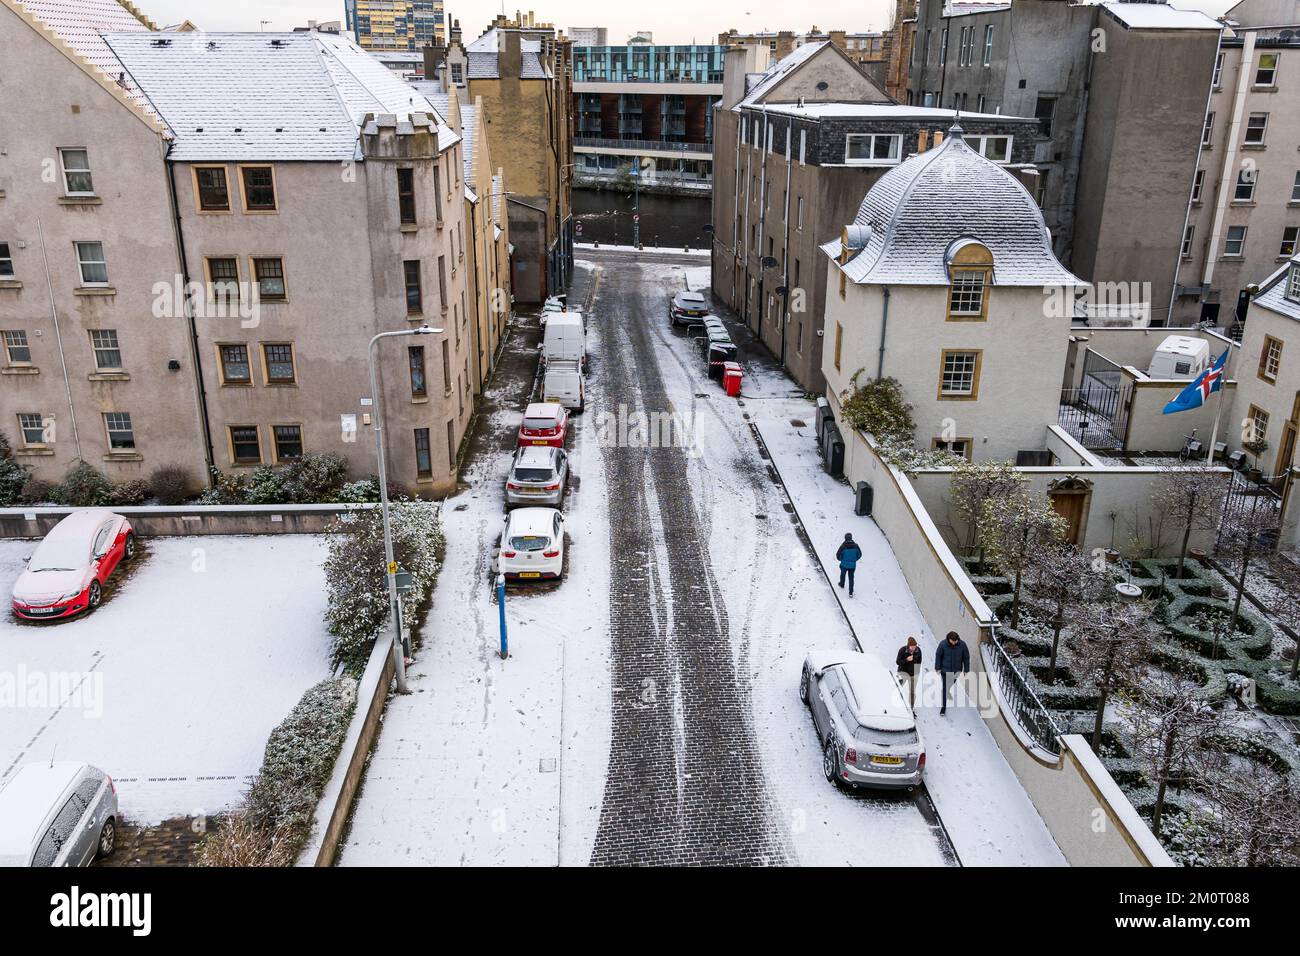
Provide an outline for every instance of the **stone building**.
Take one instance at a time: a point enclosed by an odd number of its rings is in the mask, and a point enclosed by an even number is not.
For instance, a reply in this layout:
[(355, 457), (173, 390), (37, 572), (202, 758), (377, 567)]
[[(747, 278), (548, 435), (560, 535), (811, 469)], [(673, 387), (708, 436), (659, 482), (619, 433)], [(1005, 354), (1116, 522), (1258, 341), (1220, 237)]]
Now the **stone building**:
[[(820, 342), (828, 292), (818, 247), (837, 234), (873, 183), (912, 154), (941, 143), (954, 118), (952, 110), (896, 105), (832, 44), (807, 44), (756, 77), (748, 75), (744, 47), (729, 52), (723, 100), (715, 118), (717, 170), (713, 208), (712, 290), (715, 295), (737, 312), (800, 385), (811, 393), (824, 388)], [(961, 117), (974, 145), (1000, 163), (1022, 167), (1032, 156), (1038, 128), (1032, 119), (982, 115)]]

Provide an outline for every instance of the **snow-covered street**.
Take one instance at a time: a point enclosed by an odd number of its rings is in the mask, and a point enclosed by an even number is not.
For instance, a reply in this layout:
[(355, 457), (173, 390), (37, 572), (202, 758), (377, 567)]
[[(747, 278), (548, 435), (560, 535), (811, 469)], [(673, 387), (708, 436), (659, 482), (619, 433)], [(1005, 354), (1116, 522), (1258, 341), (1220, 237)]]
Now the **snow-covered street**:
[[(0, 781), (27, 762), (53, 759), (90, 762), (113, 776), (125, 818), (135, 824), (216, 813), (235, 805), (260, 765), (267, 737), (310, 686), (329, 675), (328, 638), (322, 620), (325, 603), (322, 539), (302, 535), (160, 538), (145, 540), (137, 562), (110, 578), (104, 604), (92, 614), (62, 623), (22, 624), (7, 613), (0, 621), (0, 680), (11, 679), (19, 696), (0, 726)], [(27, 540), (0, 540), (0, 587), (7, 594), (34, 545)], [(78, 690), (61, 698), (42, 692), (68, 682)]]

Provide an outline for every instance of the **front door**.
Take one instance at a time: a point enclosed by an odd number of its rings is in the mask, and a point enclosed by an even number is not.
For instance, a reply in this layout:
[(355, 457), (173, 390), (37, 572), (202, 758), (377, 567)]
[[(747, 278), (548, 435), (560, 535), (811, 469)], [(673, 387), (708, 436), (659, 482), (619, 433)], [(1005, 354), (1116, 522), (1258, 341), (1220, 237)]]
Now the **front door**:
[(1081, 491), (1060, 491), (1051, 493), (1050, 499), (1053, 509), (1066, 520), (1068, 526), (1066, 540), (1072, 544), (1080, 545), (1088, 493)]

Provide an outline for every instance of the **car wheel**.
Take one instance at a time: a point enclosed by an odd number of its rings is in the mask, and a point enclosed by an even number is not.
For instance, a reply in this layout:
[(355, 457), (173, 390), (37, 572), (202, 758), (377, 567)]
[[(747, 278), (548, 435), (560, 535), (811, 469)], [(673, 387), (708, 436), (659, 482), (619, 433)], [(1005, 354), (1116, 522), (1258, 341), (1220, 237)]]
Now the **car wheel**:
[(125, 560), (130, 561), (135, 557), (136, 551), (136, 540), (133, 533), (128, 533), (124, 545), (124, 549), (123, 556)]
[(106, 858), (114, 852), (116, 840), (116, 831), (114, 819), (110, 818), (102, 827), (97, 846), (96, 858)]
[(827, 781), (838, 785), (838, 753), (833, 739), (827, 741), (823, 754), (823, 771)]
[(92, 610), (98, 607), (102, 599), (102, 590), (99, 580), (93, 580), (90, 585), (88, 595), (88, 610)]
[(802, 703), (809, 704), (810, 680), (810, 675), (806, 667), (802, 672), (799, 688), (799, 695)]

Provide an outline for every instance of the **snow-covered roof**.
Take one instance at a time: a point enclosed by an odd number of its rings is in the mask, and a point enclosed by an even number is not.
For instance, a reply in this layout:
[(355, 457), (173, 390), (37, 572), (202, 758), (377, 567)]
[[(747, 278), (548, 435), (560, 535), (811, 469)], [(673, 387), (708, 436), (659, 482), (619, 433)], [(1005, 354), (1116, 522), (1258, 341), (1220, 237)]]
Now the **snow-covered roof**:
[(829, 40), (801, 45), (772, 65), (764, 72), (758, 75), (749, 86), (747, 94), (737, 105), (736, 109), (754, 105), (759, 102), (780, 83), (817, 53), (829, 44)]
[(1287, 298), (1286, 294), (1293, 269), (1297, 274), (1296, 284), (1300, 288), (1300, 252), (1296, 252), (1289, 261), (1266, 280), (1258, 294), (1253, 298), (1252, 303), (1300, 322), (1300, 295), (1296, 298)]
[(1010, 9), (1011, 5), (1009, 2), (945, 2), (943, 12), (944, 17), (952, 17), (987, 13), (1000, 12)]
[(800, 103), (771, 104), (763, 107), (766, 112), (815, 119), (828, 117), (841, 118), (919, 119), (951, 121), (958, 118), (1002, 122), (1021, 120), (1028, 123), (1037, 121), (1033, 119), (1002, 114), (976, 113), (943, 108), (884, 103), (837, 102)]
[(128, 76), (124, 76), (124, 68), (103, 38), (103, 34), (111, 32), (134, 32), (149, 34), (153, 28), (153, 24), (117, 0), (19, 0), (19, 5), (50, 29), (79, 56), (101, 72), (111, 81), (118, 84), (132, 100), (157, 119), (157, 114), (150, 107), (146, 98)]
[(1105, 2), (1100, 5), (1117, 20), (1131, 29), (1156, 29), (1163, 30), (1184, 29), (1221, 31), (1223, 25), (1200, 11), (1181, 10), (1164, 3), (1132, 2)]
[[(496, 28), (491, 28), (465, 48), (467, 57), (467, 78), (472, 79), (500, 78), (499, 59), (502, 32)], [(542, 42), (538, 39), (520, 35), (521, 79), (546, 79), (549, 74), (541, 58)]]
[(104, 39), (172, 130), (176, 141), (169, 156), (180, 161), (223, 160), (348, 160), (358, 158), (360, 127), (367, 114), (392, 115), (401, 119), (430, 113), (438, 129), (440, 151), (456, 143), (456, 136), (426, 98), (346, 37), (316, 32), (293, 33), (191, 33), (164, 38), (146, 33), (114, 33)]
[[(954, 126), (940, 146), (909, 158), (883, 175), (866, 195), (852, 224), (862, 240), (860, 251), (840, 267), (854, 283), (944, 285), (950, 281), (946, 262), (953, 244), (973, 238), (987, 247), (993, 258), (993, 284), (1011, 286), (1082, 285), (1082, 281), (1065, 269), (1053, 254), (1050, 236), (1037, 204), (1021, 184), (1005, 170), (972, 150), (964, 141), (960, 127)], [(842, 249), (839, 237), (820, 248), (838, 263)]]

